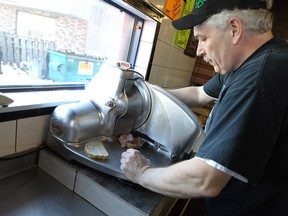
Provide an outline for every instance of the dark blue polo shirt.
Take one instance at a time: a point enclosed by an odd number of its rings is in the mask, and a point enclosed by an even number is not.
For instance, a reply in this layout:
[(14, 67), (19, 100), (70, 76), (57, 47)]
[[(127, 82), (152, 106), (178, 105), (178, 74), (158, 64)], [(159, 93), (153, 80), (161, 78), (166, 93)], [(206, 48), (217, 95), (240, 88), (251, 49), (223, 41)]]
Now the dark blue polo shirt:
[[(283, 40), (274, 38), (261, 47), (242, 64), (237, 70), (225, 75), (217, 75), (204, 85), (204, 89), (207, 94), (218, 99), (212, 111), (206, 126), (205, 138), (196, 156), (212, 160), (248, 179), (247, 184), (233, 177), (218, 197), (207, 199), (207, 207), (213, 215), (221, 216), (230, 215), (268, 215), (270, 210), (272, 215), (288, 215), (287, 205), (288, 201), (288, 159), (288, 44)], [(285, 210), (283, 214), (276, 213)]]

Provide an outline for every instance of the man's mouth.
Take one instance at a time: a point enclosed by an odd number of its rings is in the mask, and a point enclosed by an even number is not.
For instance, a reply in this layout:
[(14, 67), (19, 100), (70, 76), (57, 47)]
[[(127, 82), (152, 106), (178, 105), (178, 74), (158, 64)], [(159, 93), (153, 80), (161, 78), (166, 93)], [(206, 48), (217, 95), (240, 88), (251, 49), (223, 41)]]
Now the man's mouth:
[(205, 61), (211, 65), (214, 66), (210, 63), (212, 62), (211, 58), (210, 58), (206, 55), (204, 56), (203, 57), (204, 61)]

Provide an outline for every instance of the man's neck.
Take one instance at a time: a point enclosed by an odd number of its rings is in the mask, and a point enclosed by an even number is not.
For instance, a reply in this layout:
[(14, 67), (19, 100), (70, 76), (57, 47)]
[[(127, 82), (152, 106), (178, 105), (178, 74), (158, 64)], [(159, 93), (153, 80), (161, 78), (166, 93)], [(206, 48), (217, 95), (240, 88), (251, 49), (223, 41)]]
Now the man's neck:
[(245, 54), (250, 56), (253, 53), (259, 48), (267, 42), (273, 38), (273, 35), (271, 31), (267, 32), (266, 32), (260, 35), (250, 36), (246, 41), (246, 47), (247, 47), (246, 51), (248, 52)]
[(238, 56), (242, 56), (242, 58), (240, 59), (238, 59), (239, 66), (248, 58), (258, 49), (267, 42), (273, 38), (273, 35), (271, 31), (267, 32), (264, 32), (266, 33), (260, 35), (246, 36), (246, 40), (242, 40), (242, 43), (239, 45), (243, 48), (239, 49), (239, 51)]

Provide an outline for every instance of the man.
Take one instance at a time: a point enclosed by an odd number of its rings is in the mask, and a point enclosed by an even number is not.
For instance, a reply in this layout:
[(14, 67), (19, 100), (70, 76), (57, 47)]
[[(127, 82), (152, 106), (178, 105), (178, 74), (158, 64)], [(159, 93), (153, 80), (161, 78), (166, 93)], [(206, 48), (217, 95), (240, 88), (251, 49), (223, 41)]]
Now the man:
[(2, 49), (0, 46), (0, 74), (3, 74), (2, 69), (2, 58), (3, 56)]
[(205, 136), (202, 145), (194, 158), (163, 168), (151, 168), (148, 162), (138, 151), (130, 149), (122, 154), (121, 163), (121, 168), (125, 174), (131, 181), (158, 193), (168, 196), (183, 198), (204, 197), (206, 201), (206, 208), (209, 215), (225, 216), (245, 215), (288, 215), (287, 207), (288, 199), (288, 147), (288, 47), (286, 41), (273, 37), (271, 32), (272, 26), (272, 16), (268, 8), (272, 6), (272, 1), (250, 0), (204, 0), (196, 2), (192, 13), (173, 22), (174, 27), (178, 29), (186, 29), (193, 28), (194, 34), (199, 41), (196, 55), (201, 56), (213, 66), (217, 74), (202, 87), (189, 87), (170, 91), (189, 106), (204, 105), (216, 99), (215, 105), (207, 122)]

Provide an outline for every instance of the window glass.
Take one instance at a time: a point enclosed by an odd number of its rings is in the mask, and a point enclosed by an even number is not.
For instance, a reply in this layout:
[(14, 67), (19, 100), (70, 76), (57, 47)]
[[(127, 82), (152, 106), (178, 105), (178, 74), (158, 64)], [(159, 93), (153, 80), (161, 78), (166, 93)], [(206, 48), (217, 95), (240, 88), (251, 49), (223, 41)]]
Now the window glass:
[[(57, 7), (57, 11), (54, 11), (52, 5), (49, 10), (37, 9), (37, 7), (23, 7), (23, 5), (8, 5), (0, 3), (0, 37), (0, 61), (1, 59), (0, 82), (0, 86), (42, 85), (46, 85), (58, 83), (80, 83), (87, 83), (96, 74), (103, 63), (108, 62), (115, 62), (118, 60), (131, 62), (135, 60), (136, 50), (138, 45), (135, 41), (135, 34), (138, 41), (140, 40), (139, 36), (143, 22), (139, 17), (127, 13), (103, 1), (97, 0), (91, 1), (83, 1), (83, 4), (75, 5), (77, 1), (64, 1), (67, 3), (71, 2), (71, 5), (66, 5), (65, 10), (61, 11), (61, 7)], [(71, 6), (71, 10), (67, 10), (67, 6)]]
[(17, 16), (17, 35), (22, 36), (47, 40), (54, 41), (55, 41), (56, 25), (56, 19), (54, 18), (47, 17), (28, 13), (24, 12), (18, 11)]

